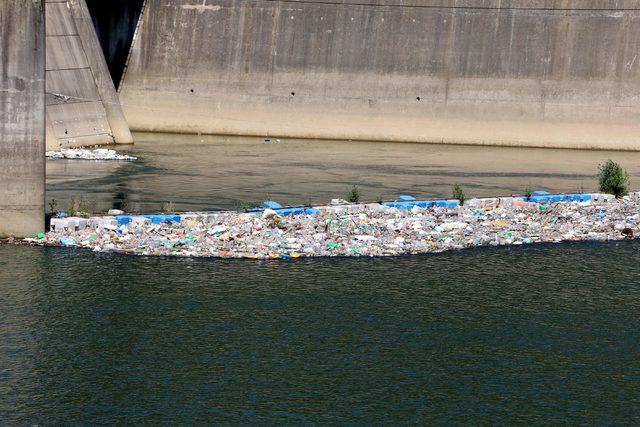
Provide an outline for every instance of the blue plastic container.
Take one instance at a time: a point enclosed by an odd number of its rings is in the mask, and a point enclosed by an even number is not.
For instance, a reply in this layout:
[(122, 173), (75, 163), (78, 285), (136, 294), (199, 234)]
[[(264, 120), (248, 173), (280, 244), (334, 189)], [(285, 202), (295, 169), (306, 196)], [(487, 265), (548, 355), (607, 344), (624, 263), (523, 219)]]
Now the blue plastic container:
[(454, 208), (458, 206), (459, 202), (456, 200), (436, 200), (435, 203), (436, 206), (439, 207)]
[(118, 226), (125, 225), (129, 224), (132, 220), (132, 217), (127, 215), (118, 215), (114, 217), (117, 219), (117, 224)]
[(174, 222), (181, 222), (181, 218), (180, 215), (152, 214), (145, 214), (139, 216), (141, 217), (150, 219), (153, 224), (169, 223)]
[(305, 208), (301, 207), (296, 207), (294, 208), (287, 208), (275, 209), (275, 210), (279, 215), (283, 216), (287, 216), (300, 214), (304, 213)]
[[(591, 200), (591, 194), (556, 194), (554, 195), (532, 196), (528, 201), (539, 203), (550, 203), (566, 201), (570, 201), (583, 202)], [(526, 198), (518, 198), (521, 200), (527, 200)]]
[(272, 201), (263, 201), (261, 205), (263, 208), (267, 208), (274, 209), (274, 210), (281, 209), (282, 207), (278, 202)]

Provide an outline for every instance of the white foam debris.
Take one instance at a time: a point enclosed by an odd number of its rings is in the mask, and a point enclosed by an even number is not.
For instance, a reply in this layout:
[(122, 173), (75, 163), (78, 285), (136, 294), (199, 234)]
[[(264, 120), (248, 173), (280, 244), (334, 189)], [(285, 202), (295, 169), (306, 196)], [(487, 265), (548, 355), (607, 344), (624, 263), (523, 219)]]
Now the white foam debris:
[(63, 149), (59, 151), (46, 151), (46, 157), (50, 159), (70, 159), (93, 160), (124, 160), (131, 161), (138, 160), (138, 157), (118, 153), (117, 151), (109, 149), (94, 149), (77, 148), (73, 149)]

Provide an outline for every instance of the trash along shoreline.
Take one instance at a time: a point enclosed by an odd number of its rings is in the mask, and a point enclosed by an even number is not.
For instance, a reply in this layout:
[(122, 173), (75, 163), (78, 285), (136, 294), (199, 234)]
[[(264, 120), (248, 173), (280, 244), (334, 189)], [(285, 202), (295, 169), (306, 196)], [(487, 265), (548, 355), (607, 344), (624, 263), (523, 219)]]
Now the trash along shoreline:
[(140, 158), (133, 156), (120, 153), (115, 150), (102, 148), (91, 149), (83, 148), (75, 148), (71, 149), (62, 149), (58, 151), (46, 151), (45, 156), (47, 159), (54, 160), (59, 160), (63, 159), (68, 160), (90, 160), (111, 161), (115, 160), (124, 161), (136, 161)]
[(52, 217), (50, 231), (18, 242), (30, 245), (85, 248), (98, 252), (107, 252), (146, 256), (267, 259), (287, 259), (317, 257), (375, 257), (425, 254), (487, 246), (503, 246), (570, 241), (610, 241), (636, 238), (640, 233), (640, 193), (631, 193), (618, 199), (608, 194), (554, 194), (538, 191), (529, 197), (504, 197), (469, 199), (462, 205), (456, 200), (416, 200), (410, 196), (399, 196), (395, 201), (353, 204), (335, 198), (330, 205), (316, 206), (283, 207), (272, 201), (264, 202), (261, 208), (240, 212), (199, 212), (168, 214), (142, 214), (128, 215), (119, 211), (110, 211), (111, 215), (87, 217)]

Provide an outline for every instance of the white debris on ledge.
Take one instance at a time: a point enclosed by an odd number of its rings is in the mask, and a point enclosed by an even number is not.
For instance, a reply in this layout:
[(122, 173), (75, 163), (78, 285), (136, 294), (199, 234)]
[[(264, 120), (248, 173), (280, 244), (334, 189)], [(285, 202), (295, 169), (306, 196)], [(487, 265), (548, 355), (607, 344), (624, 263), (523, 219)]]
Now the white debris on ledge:
[(387, 256), (432, 253), (479, 246), (512, 245), (581, 240), (603, 241), (636, 238), (640, 231), (640, 193), (632, 193), (620, 200), (604, 194), (554, 195), (527, 198), (516, 197), (473, 199), (461, 206), (455, 201), (414, 201), (320, 206), (313, 208), (267, 208), (258, 212), (213, 212), (174, 214), (126, 215), (119, 214), (89, 218), (54, 218), (51, 222), (51, 231), (34, 239), (25, 239), (25, 243), (41, 245), (83, 247), (98, 252), (116, 252), (144, 255), (234, 258), (282, 259), (323, 256)]
[(114, 150), (108, 149), (92, 149), (79, 148), (75, 149), (63, 149), (59, 151), (46, 151), (46, 157), (50, 159), (70, 159), (93, 160), (124, 160), (131, 161), (138, 160), (137, 157), (119, 153)]

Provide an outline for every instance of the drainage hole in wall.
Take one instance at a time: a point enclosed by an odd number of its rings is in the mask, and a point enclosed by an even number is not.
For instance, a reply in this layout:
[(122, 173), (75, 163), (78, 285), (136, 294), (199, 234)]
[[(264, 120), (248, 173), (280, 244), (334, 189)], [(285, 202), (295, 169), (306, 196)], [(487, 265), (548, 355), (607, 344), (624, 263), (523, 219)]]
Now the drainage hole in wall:
[(291, 96), (295, 96), (295, 92), (291, 92)]
[(416, 101), (421, 101), (421, 97), (419, 96), (415, 98), (418, 100)]

